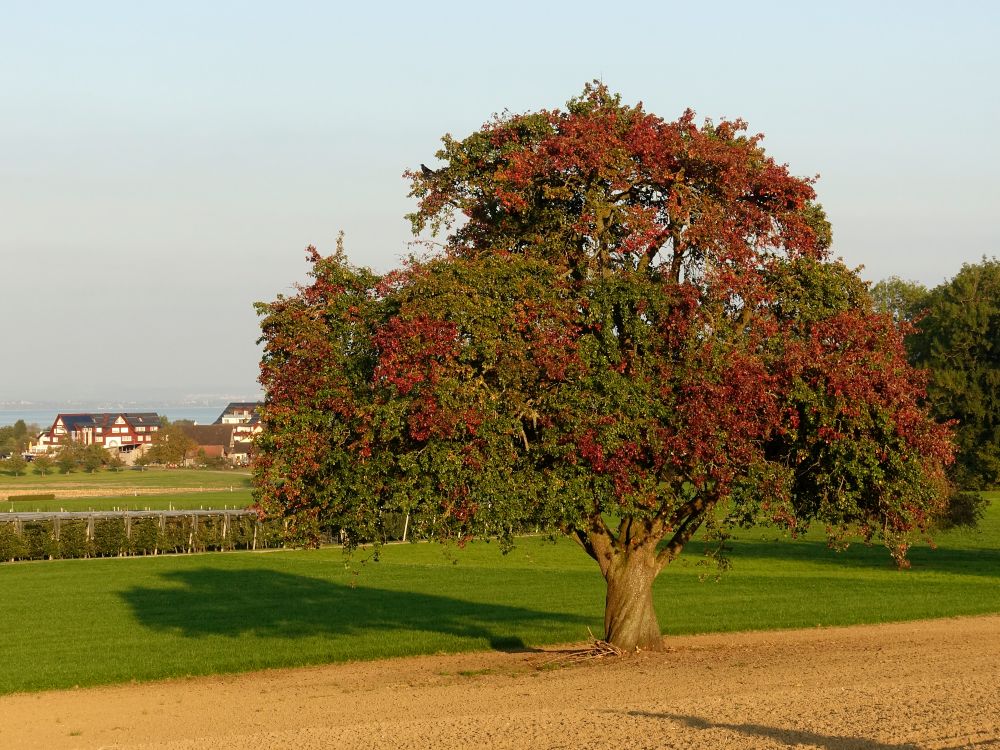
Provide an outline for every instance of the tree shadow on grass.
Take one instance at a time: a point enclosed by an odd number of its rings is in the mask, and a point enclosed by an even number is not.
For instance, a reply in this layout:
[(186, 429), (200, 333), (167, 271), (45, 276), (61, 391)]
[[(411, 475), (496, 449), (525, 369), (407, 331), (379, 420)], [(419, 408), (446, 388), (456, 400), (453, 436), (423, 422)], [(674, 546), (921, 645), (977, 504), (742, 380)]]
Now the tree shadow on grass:
[(346, 585), (322, 579), (265, 569), (229, 570), (203, 568), (185, 571), (173, 571), (160, 576), (171, 586), (133, 587), (120, 595), (142, 625), (154, 630), (167, 631), (193, 638), (212, 636), (281, 638), (293, 639), (317, 636), (346, 636), (394, 631), (430, 632), (486, 643), (495, 650), (518, 651), (527, 648), (521, 638), (511, 632), (526, 628), (560, 631), (568, 624), (588, 624), (588, 618), (574, 615), (468, 601), (438, 595)]
[(791, 747), (807, 746), (823, 748), (827, 750), (919, 750), (919, 746), (910, 743), (900, 744), (888, 744), (866, 738), (833, 736), (804, 731), (753, 724), (737, 724), (712, 722), (700, 717), (675, 714), (639, 711), (630, 711), (627, 715), (648, 718), (671, 720), (701, 730), (722, 729), (740, 733), (752, 738), (766, 738), (784, 743)]

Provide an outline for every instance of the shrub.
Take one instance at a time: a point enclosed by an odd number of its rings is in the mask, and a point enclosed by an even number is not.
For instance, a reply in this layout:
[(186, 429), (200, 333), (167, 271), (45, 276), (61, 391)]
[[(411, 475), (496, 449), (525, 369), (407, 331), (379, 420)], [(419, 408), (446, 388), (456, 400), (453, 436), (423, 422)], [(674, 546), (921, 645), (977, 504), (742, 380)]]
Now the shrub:
[(254, 530), (258, 520), (254, 517), (246, 516), (239, 516), (231, 519), (229, 534), (232, 546), (249, 548), (253, 546)]
[(132, 518), (130, 532), (123, 515), (93, 519), (93, 538), (88, 539), (88, 521), (81, 519), (60, 519), (58, 536), (55, 531), (55, 519), (24, 521), (19, 532), (15, 522), (0, 520), (0, 561), (80, 558), (94, 556), (101, 557), (224, 550), (252, 547), (256, 532), (256, 547), (263, 548), (283, 546), (284, 532), (282, 521), (259, 522), (255, 516), (230, 517), (226, 537), (223, 533), (226, 520), (221, 513), (217, 515), (144, 516)]
[(160, 530), (160, 521), (158, 517), (144, 517), (133, 519), (131, 526), (131, 536), (129, 540), (128, 548), (129, 554), (154, 554), (162, 548), (162, 536)]
[(257, 548), (270, 548), (283, 546), (285, 535), (285, 529), (280, 521), (274, 521), (259, 524), (257, 531)]
[(989, 503), (985, 495), (978, 492), (957, 490), (951, 494), (947, 507), (939, 518), (937, 524), (941, 529), (964, 528), (974, 528), (983, 516)]
[(55, 501), (55, 493), (47, 493), (45, 494), (34, 494), (12, 495), (8, 497), (8, 501), (13, 502), (40, 502)]
[(93, 554), (92, 547), (87, 537), (87, 522), (80, 520), (63, 521), (60, 524), (60, 529), (58, 543), (58, 558), (69, 559), (89, 557)]
[(192, 547), (194, 551), (205, 551), (222, 549), (223, 540), (222, 536), (223, 524), (223, 518), (214, 516), (192, 516)]
[(26, 554), (26, 550), (23, 538), (18, 534), (14, 524), (0, 522), (0, 560), (9, 561), (23, 558)]
[(58, 544), (54, 536), (52, 523), (47, 521), (25, 522), (22, 526), (22, 538), (25, 548), (24, 557), (33, 560), (55, 558), (59, 554)]
[(124, 518), (100, 518), (93, 521), (93, 534), (92, 543), (95, 556), (118, 556), (124, 554), (128, 547)]
[(169, 552), (183, 552), (188, 550), (191, 522), (189, 517), (180, 517), (174, 516), (164, 518), (164, 525), (160, 541), (163, 550)]

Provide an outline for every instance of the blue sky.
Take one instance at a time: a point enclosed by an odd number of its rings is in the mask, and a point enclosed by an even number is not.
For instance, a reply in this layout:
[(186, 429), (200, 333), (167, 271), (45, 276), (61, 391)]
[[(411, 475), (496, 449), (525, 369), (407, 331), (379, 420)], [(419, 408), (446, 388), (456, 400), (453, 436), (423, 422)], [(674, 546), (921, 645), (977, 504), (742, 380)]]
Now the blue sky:
[(23, 3), (0, 0), (0, 310), (6, 323), (0, 400), (171, 399), (194, 395), (253, 396), (259, 354), (253, 301), (271, 299), (305, 277), (304, 248), (310, 242), (328, 251), (343, 228), (352, 260), (385, 271), (407, 253), (409, 200), (402, 171), (433, 159), (441, 134), (466, 135), (498, 111), (560, 106), (594, 77), (668, 120), (690, 107), (703, 117), (742, 117), (765, 136), (765, 148), (798, 175), (821, 175), (816, 189), (834, 224), (834, 251), (872, 280), (895, 274), (933, 285), (953, 276), (963, 263), (1000, 253), (1000, 150), (997, 146), (1000, 4), (986, 3), (644, 3), (381, 3), (342, 9), (331, 3)]

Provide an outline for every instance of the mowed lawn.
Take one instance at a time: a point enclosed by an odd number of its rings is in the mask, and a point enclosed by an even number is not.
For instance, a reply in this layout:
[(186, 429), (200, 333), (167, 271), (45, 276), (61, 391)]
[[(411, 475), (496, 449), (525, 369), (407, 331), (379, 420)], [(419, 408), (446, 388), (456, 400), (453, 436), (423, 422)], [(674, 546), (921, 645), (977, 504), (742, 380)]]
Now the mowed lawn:
[(247, 488), (231, 490), (181, 491), (152, 495), (64, 498), (54, 500), (32, 501), (0, 502), (0, 522), (4, 513), (17, 512), (77, 512), (119, 510), (161, 510), (222, 509), (245, 508), (253, 502), (251, 490)]
[[(479, 649), (517, 649), (583, 639), (602, 630), (604, 586), (596, 567), (572, 542), (524, 538), (510, 555), (502, 556), (495, 544), (474, 543), (461, 550), (428, 543), (386, 546), (381, 561), (346, 564), (339, 549), (19, 563), (0, 565), (0, 619), (4, 646), (0, 669), (0, 693), (392, 656)], [(820, 539), (774, 540), (775, 532), (747, 531), (732, 543), (733, 568), (716, 581), (713, 568), (699, 565), (697, 544), (660, 577), (655, 590), (657, 608), (665, 634), (837, 625), (1000, 612), (1000, 493), (994, 493), (992, 506), (979, 531), (940, 534), (936, 551), (920, 545), (911, 552), (912, 570), (896, 571), (884, 548), (853, 545), (844, 553), (831, 552)]]
[(74, 489), (115, 489), (125, 487), (210, 489), (247, 488), (251, 485), (248, 471), (231, 470), (173, 469), (150, 467), (143, 470), (127, 469), (120, 471), (101, 470), (91, 473), (76, 471), (66, 474), (55, 472), (45, 475), (34, 474), (29, 463), (26, 474), (15, 477), (8, 473), (0, 473), (0, 495), (16, 494), (26, 494)]
[(79, 472), (43, 475), (29, 474), (17, 477), (0, 473), (0, 497), (46, 494), (55, 494), (56, 500), (0, 500), (0, 521), (4, 512), (29, 512), (122, 510), (211, 509), (244, 508), (252, 502), (249, 472), (233, 470), (218, 471), (194, 469), (164, 469), (153, 467), (142, 471), (126, 470), (115, 472), (104, 470), (93, 473)]

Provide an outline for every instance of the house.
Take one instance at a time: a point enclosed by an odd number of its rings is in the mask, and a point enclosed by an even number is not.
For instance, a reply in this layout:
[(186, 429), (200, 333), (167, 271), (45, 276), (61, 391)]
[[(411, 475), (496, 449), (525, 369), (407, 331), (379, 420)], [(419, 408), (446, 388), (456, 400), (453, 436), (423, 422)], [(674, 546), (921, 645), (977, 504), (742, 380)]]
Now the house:
[(224, 410), (213, 424), (255, 424), (259, 423), (259, 408), (263, 406), (263, 402), (233, 402), (227, 405)]
[(67, 442), (74, 442), (85, 445), (98, 445), (106, 449), (126, 453), (142, 448), (152, 442), (153, 436), (161, 427), (160, 416), (151, 412), (138, 413), (113, 412), (109, 413), (82, 413), (58, 414), (50, 428), (42, 432), (30, 448), (30, 452), (37, 455), (54, 451)]
[(246, 442), (252, 441), (253, 437), (262, 432), (263, 427), (260, 422), (259, 410), (264, 402), (233, 402), (226, 407), (214, 423), (214, 425), (232, 425), (234, 429), (234, 439)]
[(180, 429), (195, 442), (197, 447), (189, 452), (188, 459), (193, 461), (201, 452), (207, 458), (224, 458), (234, 464), (244, 466), (249, 464), (252, 444), (248, 438), (242, 437), (239, 431), (241, 425), (232, 423), (224, 424), (217, 422), (210, 425), (179, 424)]
[(234, 440), (233, 448), (230, 454), (230, 459), (234, 464), (242, 466), (249, 466), (252, 457), (253, 443), (251, 440)]
[(187, 459), (193, 460), (199, 452), (203, 452), (206, 457), (211, 458), (223, 457), (228, 458), (232, 449), (234, 425), (226, 424), (197, 425), (183, 423), (178, 425), (185, 435), (190, 438), (197, 446), (188, 453)]

